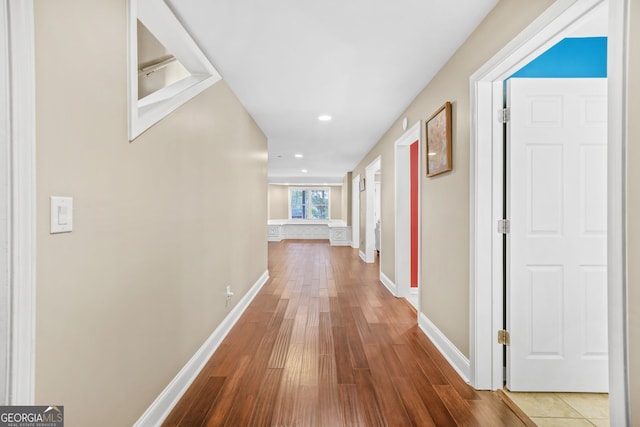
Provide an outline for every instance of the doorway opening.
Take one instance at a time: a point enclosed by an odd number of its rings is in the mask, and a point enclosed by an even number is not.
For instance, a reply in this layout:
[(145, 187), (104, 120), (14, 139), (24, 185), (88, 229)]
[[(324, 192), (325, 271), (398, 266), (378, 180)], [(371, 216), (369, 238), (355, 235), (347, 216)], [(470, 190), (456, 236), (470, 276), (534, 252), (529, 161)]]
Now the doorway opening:
[(353, 178), (352, 183), (352, 210), (351, 208), (352, 216), (352, 248), (357, 249), (360, 247), (360, 194), (359, 190), (360, 182), (361, 178), (359, 174)]
[[(381, 156), (378, 156), (375, 160), (368, 165), (365, 170), (366, 217), (365, 224), (365, 262), (374, 264), (376, 255), (379, 252), (382, 258), (382, 218), (380, 214), (380, 222), (377, 226), (375, 217), (377, 212), (380, 212), (381, 205), (376, 205), (376, 175), (381, 174)], [(378, 248), (376, 248), (376, 234), (380, 235)], [(381, 200), (381, 193), (378, 202), (379, 204)]]
[(420, 182), (421, 166), (420, 157), (421, 135), (421, 121), (419, 121), (395, 142), (395, 233), (396, 237), (395, 260), (395, 281), (397, 292), (397, 296), (406, 298), (420, 313), (420, 223)]
[[(504, 200), (502, 192), (501, 168), (504, 151), (502, 144), (503, 125), (498, 121), (498, 114), (502, 115), (504, 96), (504, 80), (580, 26), (599, 8), (608, 8), (605, 0), (590, 0), (581, 2), (556, 2), (515, 39), (471, 77), (472, 138), (471, 169), (472, 182), (471, 219), (471, 338), (470, 343), (471, 383), (478, 389), (501, 389), (504, 379), (502, 345), (498, 343), (497, 334), (503, 327), (503, 277), (502, 234), (498, 234)], [(621, 135), (624, 107), (619, 105), (616, 96), (623, 96), (625, 89), (623, 74), (624, 58), (611, 55), (609, 59), (609, 88), (608, 173), (608, 210), (607, 243), (609, 250), (608, 281), (609, 343), (609, 382), (612, 424), (623, 425), (628, 418), (628, 379), (625, 360), (626, 338), (623, 331), (626, 320), (624, 289), (626, 285), (620, 272), (624, 267), (624, 226), (620, 220), (624, 215), (624, 197), (620, 180), (612, 178), (624, 160)], [(609, 0), (610, 20), (609, 49), (620, 52), (626, 36), (623, 32), (625, 15), (624, 0)], [(620, 257), (616, 258), (611, 255), (612, 247)]]

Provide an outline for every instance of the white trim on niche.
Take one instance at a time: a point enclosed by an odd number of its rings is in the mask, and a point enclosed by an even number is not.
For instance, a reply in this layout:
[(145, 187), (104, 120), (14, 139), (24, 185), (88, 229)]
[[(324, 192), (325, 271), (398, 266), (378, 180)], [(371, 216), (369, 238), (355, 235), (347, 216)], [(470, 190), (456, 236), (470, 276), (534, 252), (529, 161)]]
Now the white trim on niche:
[[(128, 0), (128, 68), (129, 116), (129, 140), (132, 141), (138, 136), (177, 108), (221, 79), (220, 75), (195, 42), (168, 6), (163, 0)], [(168, 49), (191, 75), (138, 100), (138, 77), (137, 24), (138, 20)]]
[(138, 420), (133, 427), (155, 426), (160, 425), (179, 401), (209, 360), (260, 290), (269, 279), (269, 272), (265, 271), (252, 287), (229, 313), (200, 348)]
[(35, 216), (36, 209), (35, 186), (35, 104), (34, 13), (32, 0), (9, 1), (3, 0), (2, 6), (7, 12), (9, 48), (8, 63), (9, 70), (8, 83), (10, 94), (9, 144), (11, 156), (9, 207), (10, 258), (9, 269), (10, 304), (11, 308), (8, 372), (8, 404), (13, 405), (32, 405), (34, 401), (35, 377)]

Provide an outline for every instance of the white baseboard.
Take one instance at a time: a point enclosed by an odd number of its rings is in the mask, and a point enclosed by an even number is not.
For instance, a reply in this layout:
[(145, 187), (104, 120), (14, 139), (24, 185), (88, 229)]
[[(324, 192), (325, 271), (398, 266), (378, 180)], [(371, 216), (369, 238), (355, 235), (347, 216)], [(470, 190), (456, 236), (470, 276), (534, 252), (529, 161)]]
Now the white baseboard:
[(452, 366), (465, 382), (470, 383), (470, 362), (440, 330), (421, 312), (419, 315), (419, 325), (422, 330), (438, 349), (449, 363)]
[(419, 306), (419, 296), (420, 296), (418, 288), (410, 288), (409, 295), (407, 299), (415, 309), (419, 311), (420, 307)]
[(134, 427), (142, 427), (159, 426), (169, 414), (192, 383), (235, 324), (259, 291), (269, 278), (268, 269), (229, 313), (225, 318), (193, 356), (134, 425)]
[(389, 291), (392, 295), (397, 297), (398, 295), (397, 288), (396, 284), (392, 281), (381, 271), (380, 274), (380, 280), (383, 284)]
[(359, 255), (361, 259), (365, 262), (367, 262), (366, 260), (366, 256), (364, 252), (360, 251), (359, 250)]

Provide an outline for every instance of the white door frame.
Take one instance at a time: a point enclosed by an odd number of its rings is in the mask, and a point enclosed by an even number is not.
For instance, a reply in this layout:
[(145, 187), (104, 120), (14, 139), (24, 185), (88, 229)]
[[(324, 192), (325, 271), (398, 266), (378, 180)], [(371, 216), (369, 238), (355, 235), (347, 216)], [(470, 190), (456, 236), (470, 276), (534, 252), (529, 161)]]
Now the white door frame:
[[(593, 9), (605, 4), (605, 0), (558, 0), (511, 42), (470, 77), (471, 115), (471, 140), (470, 175), (471, 179), (470, 222), (470, 348), (471, 384), (478, 389), (500, 389), (503, 383), (502, 346), (497, 344), (496, 333), (502, 326), (502, 239), (496, 230), (497, 222), (501, 217), (503, 195), (501, 178), (502, 146), (502, 125), (497, 122), (497, 112), (502, 106), (503, 80), (561, 39), (564, 31), (576, 25)], [(609, 0), (608, 78), (609, 82), (608, 201), (608, 276), (610, 416), (611, 425), (630, 425), (627, 329), (625, 218), (625, 181), (626, 177), (624, 148), (626, 144), (626, 77), (629, 0)]]
[[(421, 253), (421, 239), (418, 239), (418, 288), (411, 288), (410, 272), (411, 268), (411, 251), (410, 206), (411, 194), (409, 190), (411, 185), (410, 168), (410, 147), (417, 140), (420, 154), (421, 140), (421, 130), (422, 122), (419, 121), (409, 129), (394, 144), (395, 160), (395, 233), (396, 238), (395, 253), (395, 282), (397, 289), (397, 296), (407, 298), (420, 313)], [(421, 197), (419, 197), (418, 210), (418, 218), (421, 219)], [(418, 173), (421, 178), (421, 160), (418, 164)], [(420, 194), (421, 179), (418, 178), (418, 193)]]
[(7, 360), (6, 401), (2, 404), (17, 405), (32, 405), (34, 401), (35, 369), (35, 105), (34, 88), (35, 82), (33, 0), (0, 0), (0, 42), (5, 42), (6, 52), (0, 59), (0, 82), (9, 94), (8, 101), (0, 110), (4, 116), (1, 121), (8, 125), (0, 131), (0, 138), (4, 138), (2, 146), (6, 148), (0, 155), (5, 157), (4, 162), (9, 165), (7, 194), (0, 192), (6, 199), (8, 210), (7, 238), (8, 244), (7, 259), (9, 300), (2, 302), (8, 312), (10, 336), (8, 340), (6, 352)]
[[(375, 260), (375, 234), (374, 213), (375, 191), (375, 175), (377, 171), (381, 170), (381, 156), (379, 156), (369, 164), (365, 170), (365, 189), (366, 201), (365, 254), (365, 263), (373, 263)], [(380, 243), (382, 249), (382, 230), (381, 232)], [(381, 230), (382, 228), (382, 214), (381, 216)], [(382, 250), (380, 252), (382, 255)]]
[(351, 208), (352, 218), (351, 224), (352, 230), (352, 248), (357, 249), (360, 247), (360, 193), (359, 189), (360, 181), (360, 175), (358, 174), (353, 178), (352, 183), (352, 204)]
[[(9, 269), (10, 260), (9, 245), (9, 206), (10, 182), (8, 173), (1, 173), (0, 178), (0, 404), (5, 406), (8, 402), (8, 366), (10, 314)], [(6, 1), (2, 0), (0, 8), (0, 135), (0, 171), (10, 171), (9, 164), (10, 152), (8, 142), (10, 115), (9, 92), (9, 38), (7, 22), (7, 12)]]

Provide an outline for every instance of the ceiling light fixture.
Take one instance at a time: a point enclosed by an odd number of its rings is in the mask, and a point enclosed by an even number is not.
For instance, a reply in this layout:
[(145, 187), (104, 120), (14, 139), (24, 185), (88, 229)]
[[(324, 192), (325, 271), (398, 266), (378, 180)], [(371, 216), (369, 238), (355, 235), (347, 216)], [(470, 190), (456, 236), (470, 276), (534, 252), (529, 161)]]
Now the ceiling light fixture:
[(304, 157), (303, 154), (298, 153), (293, 155), (295, 156), (293, 157), (298, 158), (302, 158)]
[(302, 169), (301, 171), (302, 173), (306, 173), (309, 171), (306, 169)]
[(318, 120), (323, 121), (329, 121), (333, 118), (329, 115), (320, 115), (318, 118)]

